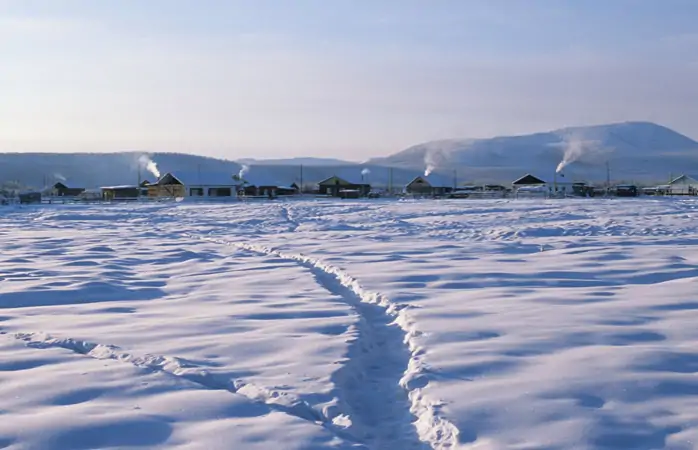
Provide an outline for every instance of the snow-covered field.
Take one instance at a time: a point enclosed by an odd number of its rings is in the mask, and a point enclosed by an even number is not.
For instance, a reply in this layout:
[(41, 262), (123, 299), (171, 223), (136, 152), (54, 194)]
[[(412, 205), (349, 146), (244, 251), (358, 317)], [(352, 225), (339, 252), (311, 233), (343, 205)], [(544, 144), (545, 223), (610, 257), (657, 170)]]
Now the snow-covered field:
[(310, 449), (333, 448), (396, 449), (462, 448), (485, 449), (689, 449), (698, 447), (698, 276), (698, 202), (691, 199), (581, 199), (577, 201), (297, 201), (261, 203), (0, 207), (0, 449), (170, 448), (195, 449)]

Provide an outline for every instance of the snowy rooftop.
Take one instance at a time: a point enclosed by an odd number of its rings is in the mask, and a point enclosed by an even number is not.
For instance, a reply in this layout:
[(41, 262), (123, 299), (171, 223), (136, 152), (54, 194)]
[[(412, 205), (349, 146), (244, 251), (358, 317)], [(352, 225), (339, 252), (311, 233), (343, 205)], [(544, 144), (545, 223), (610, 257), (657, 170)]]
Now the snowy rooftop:
[(106, 186), (100, 187), (100, 189), (107, 190), (111, 190), (130, 189), (136, 189), (140, 187), (137, 185), (117, 185), (115, 186)]
[[(243, 182), (248, 185), (259, 186), (280, 186), (279, 182), (270, 177), (262, 174), (248, 173), (243, 175), (242, 181), (237, 177), (237, 173), (203, 171), (199, 172), (197, 171), (191, 172), (177, 171), (162, 175), (158, 181), (159, 184), (170, 174), (186, 186), (240, 186)], [(286, 182), (286, 186), (293, 183)]]

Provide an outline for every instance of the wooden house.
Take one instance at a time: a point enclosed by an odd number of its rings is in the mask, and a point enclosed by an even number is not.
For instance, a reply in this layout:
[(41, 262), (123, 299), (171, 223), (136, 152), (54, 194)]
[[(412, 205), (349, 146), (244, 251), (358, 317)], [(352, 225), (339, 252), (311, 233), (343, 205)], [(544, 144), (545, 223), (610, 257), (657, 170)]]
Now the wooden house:
[(443, 196), (454, 191), (452, 186), (444, 186), (443, 183), (439, 183), (435, 180), (426, 176), (417, 176), (404, 187), (405, 194), (417, 196)]
[(86, 189), (82, 188), (71, 188), (62, 183), (63, 182), (58, 182), (51, 188), (51, 195), (61, 197), (74, 197), (79, 195)]
[(256, 174), (249, 174), (242, 178), (235, 174), (233, 178), (238, 184), (238, 195), (243, 196), (274, 198), (278, 196), (296, 195), (299, 191), (297, 184), (285, 185), (280, 184), (272, 180)]
[(188, 197), (231, 197), (236, 196), (240, 182), (233, 179), (232, 173), (220, 172), (189, 172), (179, 171), (165, 173), (154, 183), (149, 184), (147, 187), (149, 197), (171, 197), (175, 198)]
[(351, 182), (336, 176), (332, 176), (318, 183), (318, 190), (320, 195), (325, 195), (333, 197), (347, 198), (364, 197), (368, 195), (371, 190), (370, 184)]

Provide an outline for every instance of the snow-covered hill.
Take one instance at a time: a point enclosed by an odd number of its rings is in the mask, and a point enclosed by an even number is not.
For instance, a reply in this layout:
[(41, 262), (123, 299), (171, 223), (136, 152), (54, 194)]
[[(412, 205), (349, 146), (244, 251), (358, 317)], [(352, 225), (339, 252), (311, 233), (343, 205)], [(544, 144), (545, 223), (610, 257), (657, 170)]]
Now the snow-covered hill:
[[(141, 160), (144, 154), (136, 152), (116, 153), (10, 153), (0, 154), (0, 184), (17, 181), (22, 185), (37, 188), (48, 186), (60, 181), (70, 186), (93, 188), (107, 185), (134, 184), (140, 179), (153, 181), (156, 177)], [(397, 168), (392, 170), (388, 167), (373, 164), (365, 165), (344, 162), (331, 165), (307, 164), (277, 164), (267, 161), (262, 164), (256, 163), (247, 164), (250, 176), (283, 185), (295, 183), (311, 186), (320, 181), (334, 175), (356, 182), (363, 181), (379, 187), (386, 187), (391, 179), (394, 187), (400, 187), (424, 172), (422, 168)], [(203, 172), (228, 172), (236, 175), (242, 168), (241, 162), (230, 161), (194, 155), (171, 153), (149, 153), (148, 158), (154, 162), (157, 169), (160, 173), (199, 170)], [(450, 187), (453, 183), (453, 177), (450, 171), (441, 175), (437, 173), (432, 178), (439, 183)]]
[(310, 167), (323, 166), (333, 166), (356, 165), (356, 162), (347, 161), (334, 158), (304, 157), (298, 157), (296, 158), (266, 159), (245, 158), (236, 160), (241, 164), (254, 165), (288, 165), (297, 166), (302, 165)]
[[(437, 184), (452, 186), (454, 181), (454, 169), (458, 184), (481, 182), (507, 183), (528, 172), (549, 180), (567, 153), (568, 164), (563, 171), (569, 179), (600, 181), (606, 179), (606, 165), (608, 161), (612, 180), (655, 183), (666, 181), (673, 174), (698, 172), (698, 143), (665, 127), (646, 122), (629, 122), (618, 124), (568, 128), (544, 133), (487, 139), (434, 141), (414, 146), (388, 157), (372, 159), (363, 164), (324, 158), (296, 158), (277, 160), (239, 159), (235, 161), (178, 153), (151, 153), (150, 157), (162, 173), (193, 170), (238, 173), (244, 163), (254, 175), (279, 184), (303, 183), (309, 186), (333, 175), (356, 181), (362, 180), (378, 187), (387, 187), (392, 180), (392, 187), (401, 187), (430, 167), (434, 169), (433, 178)], [(152, 180), (155, 176), (138, 160), (143, 154), (136, 152), (115, 153), (0, 153), (0, 184), (11, 181), (38, 188), (63, 180), (69, 185), (91, 188), (107, 185), (136, 183), (139, 178)]]
[(388, 157), (372, 159), (370, 163), (409, 168), (423, 168), (431, 165), (437, 169), (458, 168), (460, 173), (474, 179), (510, 179), (525, 172), (535, 173), (544, 178), (550, 178), (567, 153), (568, 163), (564, 171), (578, 178), (600, 180), (606, 178), (606, 163), (609, 163), (612, 178), (616, 180), (647, 180), (655, 181), (668, 179), (672, 173), (698, 171), (698, 142), (663, 126), (646, 122), (627, 122), (623, 123), (584, 127), (573, 127), (542, 133), (519, 136), (499, 137), (490, 139), (448, 140), (428, 142), (414, 146)]

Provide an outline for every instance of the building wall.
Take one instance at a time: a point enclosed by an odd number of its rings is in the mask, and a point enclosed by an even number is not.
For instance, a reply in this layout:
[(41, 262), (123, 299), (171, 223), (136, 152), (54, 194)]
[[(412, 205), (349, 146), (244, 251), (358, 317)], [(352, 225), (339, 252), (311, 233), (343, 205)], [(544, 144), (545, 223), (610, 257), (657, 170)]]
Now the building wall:
[(671, 184), (671, 195), (696, 195), (698, 192), (698, 181), (694, 180), (690, 178), (686, 178)]
[(110, 189), (103, 189), (102, 193), (104, 200), (134, 199), (138, 198), (139, 188), (134, 187), (132, 188)]
[(236, 197), (238, 187), (234, 185), (190, 185), (188, 186), (175, 184), (177, 185), (154, 185), (148, 186), (148, 197), (181, 197), (204, 198), (213, 198)]
[(148, 197), (184, 197), (188, 194), (185, 189), (185, 186), (181, 185), (149, 185), (148, 188)]

